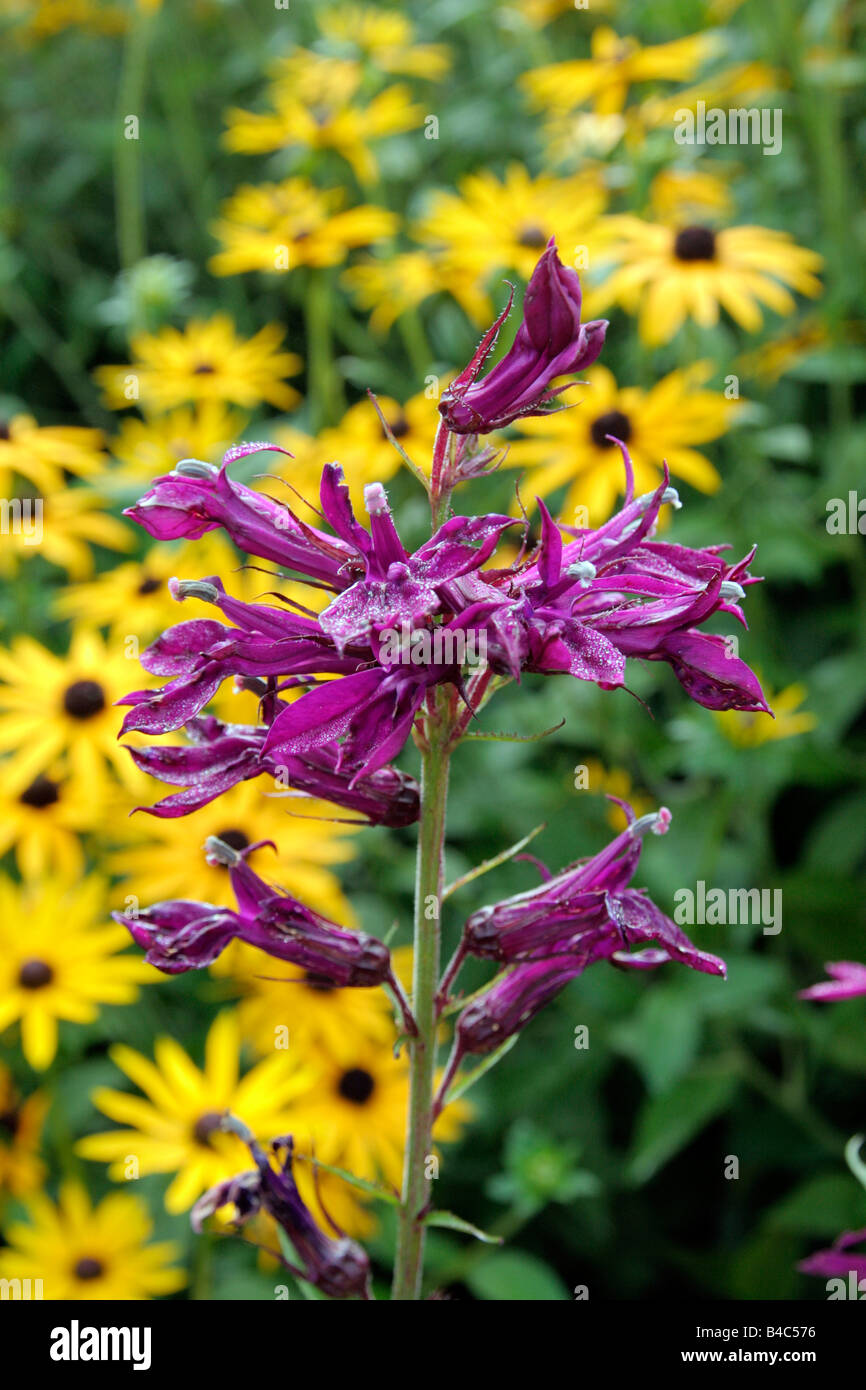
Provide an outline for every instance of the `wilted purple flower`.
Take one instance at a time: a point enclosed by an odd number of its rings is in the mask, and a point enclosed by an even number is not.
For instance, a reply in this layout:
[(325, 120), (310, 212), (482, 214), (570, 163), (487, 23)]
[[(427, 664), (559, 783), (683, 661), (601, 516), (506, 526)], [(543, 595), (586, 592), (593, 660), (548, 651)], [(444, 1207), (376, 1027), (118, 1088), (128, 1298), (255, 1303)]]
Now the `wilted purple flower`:
[(588, 368), (598, 358), (603, 346), (608, 322), (600, 320), (581, 325), (582, 297), (578, 275), (561, 264), (552, 237), (529, 281), (524, 300), (523, 319), (510, 350), (481, 382), (475, 380), (511, 307), (513, 292), (505, 309), (486, 334), (468, 366), (444, 392), (439, 409), (449, 431), (461, 434), (485, 433), (506, 426), (521, 416), (541, 414), (565, 387), (552, 388), (554, 379)]
[(856, 962), (843, 961), (826, 963), (825, 970), (832, 979), (820, 982), (799, 992), (799, 998), (825, 1002), (833, 1002), (866, 995), (866, 965)]
[(611, 959), (618, 964), (630, 964), (629, 946), (651, 944), (656, 948), (651, 956), (638, 961), (638, 965), (657, 965), (666, 960), (678, 960), (702, 972), (725, 975), (725, 965), (719, 958), (696, 949), (679, 927), (650, 901), (643, 892), (628, 888), (639, 862), (643, 836), (648, 832), (665, 834), (671, 819), (666, 807), (635, 820), (631, 807), (620, 801), (630, 825), (601, 852), (562, 871), (536, 888), (475, 912), (466, 923), (463, 940), (464, 950), (477, 956), (509, 963), (566, 956), (580, 960), (581, 968), (599, 959)]
[(486, 1053), (494, 1050), (518, 1032), (573, 979), (583, 972), (586, 962), (583, 958), (561, 956), (554, 959), (544, 959), (516, 966), (496, 981), (484, 995), (467, 1006), (458, 1018), (455, 1034), (455, 1058), (467, 1053)]
[(337, 769), (339, 749), (335, 743), (311, 750), (305, 757), (288, 756), (282, 764), (264, 753), (267, 730), (263, 725), (228, 725), (207, 714), (188, 721), (186, 731), (191, 743), (181, 746), (158, 744), (128, 749), (139, 769), (166, 783), (184, 788), (149, 807), (136, 808), (163, 818), (175, 818), (199, 809), (240, 782), (265, 774), (277, 780), (285, 790), (274, 795), (299, 796), (328, 800), (365, 818), (371, 824), (397, 827), (413, 823), (419, 815), (419, 792), (414, 778), (388, 765), (351, 784), (349, 773)]
[(244, 861), (253, 846), (239, 852), (213, 836), (205, 842), (210, 862), (227, 866), (237, 902), (237, 911), (184, 900), (168, 900), (132, 914), (114, 912), (112, 917), (127, 928), (146, 953), (146, 961), (166, 973), (174, 974), (209, 966), (233, 939), (242, 941), (274, 957), (292, 963), (341, 987), (371, 987), (393, 982), (389, 950), (382, 942), (368, 934), (339, 927), (286, 893), (267, 884)]
[[(851, 1253), (851, 1247), (866, 1243), (866, 1228), (856, 1231), (843, 1233), (836, 1240), (831, 1248), (817, 1252), (800, 1262), (797, 1267), (801, 1273), (826, 1278), (844, 1278), (852, 1273), (855, 1277), (855, 1283), (866, 1279), (866, 1249), (856, 1253)], [(853, 1297), (860, 1297), (866, 1289), (865, 1285), (863, 1289), (855, 1289)]]
[(261, 1211), (267, 1212), (287, 1236), (300, 1264), (296, 1266), (281, 1256), (285, 1265), (297, 1276), (306, 1280), (330, 1298), (369, 1297), (370, 1261), (362, 1247), (342, 1233), (336, 1238), (330, 1237), (319, 1227), (300, 1195), (292, 1172), (293, 1138), (288, 1136), (273, 1140), (269, 1147), (278, 1164), (277, 1169), (246, 1126), (234, 1117), (225, 1116), (221, 1128), (239, 1135), (248, 1146), (257, 1168), (220, 1182), (200, 1197), (191, 1211), (191, 1225), (199, 1233), (205, 1221), (220, 1208), (230, 1204), (235, 1207), (235, 1223), (239, 1228)]

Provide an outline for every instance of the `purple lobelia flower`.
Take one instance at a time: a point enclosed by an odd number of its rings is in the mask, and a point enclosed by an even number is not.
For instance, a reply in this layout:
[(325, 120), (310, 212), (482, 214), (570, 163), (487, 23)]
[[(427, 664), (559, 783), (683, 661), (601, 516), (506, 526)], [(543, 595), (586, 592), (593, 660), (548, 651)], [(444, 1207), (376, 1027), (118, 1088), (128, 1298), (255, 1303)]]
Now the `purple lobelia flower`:
[(184, 788), (148, 807), (136, 808), (165, 819), (183, 816), (203, 807), (238, 783), (262, 775), (269, 775), (284, 790), (273, 794), (322, 799), (354, 812), (372, 825), (405, 826), (418, 819), (419, 795), (416, 780), (394, 767), (385, 766), (350, 785), (349, 773), (337, 769), (338, 745), (332, 744), (313, 749), (304, 757), (288, 756), (283, 764), (264, 753), (267, 728), (256, 725), (227, 725), (210, 714), (191, 719), (185, 727), (190, 743), (182, 746), (159, 744), (128, 749), (139, 769), (164, 782)]
[(820, 982), (799, 992), (799, 998), (825, 1002), (833, 1002), (866, 995), (866, 965), (856, 962), (829, 962), (824, 967), (831, 979)]
[(231, 1204), (235, 1209), (235, 1226), (241, 1227), (261, 1211), (267, 1212), (289, 1239), (298, 1262), (297, 1266), (281, 1255), (282, 1262), (297, 1276), (306, 1280), (330, 1298), (369, 1297), (370, 1261), (364, 1249), (340, 1231), (336, 1238), (327, 1235), (316, 1222), (300, 1195), (293, 1174), (293, 1139), (289, 1136), (273, 1140), (269, 1148), (278, 1166), (274, 1165), (246, 1125), (233, 1116), (224, 1116), (220, 1128), (236, 1134), (247, 1144), (256, 1168), (219, 1183), (201, 1196), (192, 1208), (191, 1221), (194, 1231), (201, 1232), (204, 1221), (221, 1208)]
[(447, 428), (455, 434), (487, 433), (506, 426), (519, 417), (541, 414), (565, 387), (551, 385), (557, 378), (583, 370), (593, 364), (602, 350), (608, 322), (601, 320), (581, 324), (582, 298), (578, 273), (563, 266), (558, 257), (554, 238), (550, 240), (533, 273), (526, 290), (522, 321), (510, 350), (482, 381), (476, 379), (512, 306), (513, 292), (506, 307), (488, 331), (468, 366), (445, 391), (439, 408)]
[(166, 973), (175, 974), (209, 966), (233, 940), (242, 941), (276, 958), (292, 963), (340, 987), (371, 987), (393, 982), (389, 950), (381, 941), (364, 933), (339, 927), (289, 895), (268, 885), (245, 863), (245, 857), (256, 845), (239, 852), (213, 836), (205, 842), (209, 861), (227, 866), (237, 902), (237, 910), (184, 900), (168, 900), (132, 914), (113, 912), (114, 919), (128, 928), (136, 943), (146, 951), (146, 961)]

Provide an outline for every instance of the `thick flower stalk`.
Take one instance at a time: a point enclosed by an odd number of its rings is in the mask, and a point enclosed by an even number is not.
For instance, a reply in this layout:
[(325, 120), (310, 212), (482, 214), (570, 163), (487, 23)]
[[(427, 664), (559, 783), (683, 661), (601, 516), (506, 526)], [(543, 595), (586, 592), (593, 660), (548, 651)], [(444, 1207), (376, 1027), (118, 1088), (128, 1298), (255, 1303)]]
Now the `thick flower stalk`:
[[(412, 995), (404, 998), (383, 942), (328, 921), (252, 872), (243, 853), (212, 839), (206, 853), (227, 868), (237, 901), (233, 909), (178, 899), (119, 916), (155, 966), (171, 974), (207, 966), (237, 939), (346, 988), (387, 986), (395, 1001), (409, 1058), (410, 1090), (393, 1298), (422, 1296), (426, 1221), (434, 1197), (427, 1170), (434, 1122), (464, 1056), (493, 1051), (518, 1033), (569, 981), (597, 962), (648, 970), (676, 960), (703, 973), (724, 974), (723, 962), (697, 949), (642, 891), (631, 887), (645, 833), (667, 830), (667, 811), (635, 820), (599, 854), (544, 879), (540, 886), (472, 914), (449, 969), (439, 970), (449, 760), (478, 710), (507, 678), (521, 683), (525, 673), (567, 676), (611, 692), (626, 686), (629, 660), (665, 662), (690, 697), (709, 709), (767, 710), (757, 677), (705, 623), (720, 612), (743, 624), (751, 555), (729, 563), (722, 546), (696, 549), (653, 539), (660, 509), (680, 502), (665, 476), (656, 491), (636, 497), (626, 445), (623, 508), (596, 530), (558, 525), (541, 502), (542, 540), (528, 549), (523, 524), (501, 514), (452, 514), (456, 486), (495, 467), (497, 453), (475, 437), (556, 402), (563, 377), (591, 364), (602, 349), (606, 323), (582, 323), (579, 278), (562, 266), (551, 243), (532, 276), (514, 346), (484, 379), (478, 380), (508, 307), (444, 396), (427, 488), (433, 521), (429, 538), (411, 553), (403, 544), (381, 483), (365, 488), (365, 521), (355, 515), (339, 463), (323, 468), (314, 525), (291, 504), (236, 482), (228, 470), (241, 456), (276, 447), (258, 442), (231, 449), (220, 467), (185, 459), (128, 512), (157, 540), (193, 539), (219, 527), (246, 553), (330, 596), (320, 613), (274, 592), (254, 604), (231, 597), (217, 576), (169, 584), (174, 599), (208, 604), (216, 615), (178, 622), (146, 649), (141, 664), (164, 684), (128, 694), (123, 728), (160, 736), (183, 729), (187, 741), (129, 749), (138, 766), (173, 789), (148, 810), (166, 818), (187, 815), (251, 778), (267, 778), (272, 794), (316, 797), (371, 825), (418, 825)], [(281, 1171), (254, 1146), (256, 1169), (204, 1198), (197, 1215), (232, 1201), (242, 1218), (262, 1206), (276, 1215), (299, 1254), (301, 1274), (333, 1297), (364, 1293), (367, 1267), (355, 1250), (345, 1259), (317, 1243), (292, 1187), (290, 1146)], [(258, 723), (242, 725), (219, 721), (207, 708), (226, 680), (259, 696)], [(485, 991), (462, 1006), (452, 991), (468, 954), (498, 963), (500, 972)], [(435, 1095), (441, 1014), (458, 1012), (452, 1058)], [(420, 786), (394, 764), (411, 737), (422, 755)], [(524, 531), (518, 560), (496, 566), (499, 542)]]

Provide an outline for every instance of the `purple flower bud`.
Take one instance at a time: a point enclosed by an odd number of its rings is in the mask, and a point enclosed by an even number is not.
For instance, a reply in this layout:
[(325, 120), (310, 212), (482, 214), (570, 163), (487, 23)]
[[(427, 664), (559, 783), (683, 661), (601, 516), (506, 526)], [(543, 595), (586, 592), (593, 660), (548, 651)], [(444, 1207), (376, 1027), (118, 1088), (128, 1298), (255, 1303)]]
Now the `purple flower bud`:
[(846, 1278), (850, 1273), (854, 1274), (857, 1282), (866, 1278), (866, 1250), (854, 1254), (850, 1247), (866, 1243), (866, 1228), (852, 1232), (846, 1232), (838, 1237), (831, 1248), (817, 1252), (799, 1263), (797, 1267), (800, 1272), (828, 1279), (833, 1278)]
[(601, 320), (581, 325), (581, 291), (578, 275), (561, 264), (552, 238), (535, 268), (526, 290), (523, 319), (510, 350), (481, 382), (475, 380), (509, 312), (512, 298), (483, 340), (469, 365), (444, 393), (439, 408), (448, 429), (459, 434), (486, 433), (506, 426), (521, 416), (541, 414), (564, 388), (551, 386), (556, 378), (583, 370), (593, 364), (602, 350), (608, 322)]
[(222, 1207), (232, 1203), (236, 1210), (236, 1225), (241, 1226), (262, 1210), (266, 1211), (286, 1234), (299, 1262), (299, 1268), (284, 1260), (287, 1267), (331, 1298), (369, 1297), (370, 1260), (361, 1246), (342, 1234), (336, 1239), (325, 1234), (316, 1222), (300, 1196), (293, 1174), (293, 1139), (289, 1136), (273, 1140), (269, 1149), (279, 1165), (275, 1167), (247, 1127), (233, 1117), (225, 1117), (222, 1127), (239, 1135), (248, 1147), (257, 1168), (220, 1183), (202, 1195), (193, 1207), (191, 1221), (194, 1230), (200, 1232), (205, 1220)]
[(467, 1006), (459, 1016), (456, 1027), (455, 1047), (458, 1055), (493, 1051), (521, 1029), (574, 978), (583, 972), (584, 961), (573, 957), (560, 957), (552, 960), (545, 959), (517, 966), (498, 979), (484, 995)]
[(147, 962), (167, 974), (176, 974), (209, 966), (238, 934), (238, 918), (232, 910), (187, 900), (167, 900), (132, 915), (118, 912), (112, 914), (114, 920), (127, 927), (136, 943), (145, 950)]

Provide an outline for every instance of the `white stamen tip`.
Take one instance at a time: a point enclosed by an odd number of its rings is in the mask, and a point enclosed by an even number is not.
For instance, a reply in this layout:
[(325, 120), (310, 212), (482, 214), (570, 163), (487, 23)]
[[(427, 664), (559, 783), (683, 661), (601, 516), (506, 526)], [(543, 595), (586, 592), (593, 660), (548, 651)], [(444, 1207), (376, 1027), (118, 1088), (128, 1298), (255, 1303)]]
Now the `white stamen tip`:
[(683, 505), (676, 488), (672, 487), (667, 487), (662, 494), (661, 502), (669, 504), (676, 510), (681, 509)]
[(597, 573), (595, 565), (587, 559), (573, 563), (567, 567), (566, 573), (570, 576), (578, 579), (582, 588), (589, 588)]
[(376, 482), (366, 485), (364, 489), (364, 496), (365, 508), (370, 516), (378, 515), (388, 510), (388, 503), (386, 491), (381, 483)]
[(635, 838), (650, 832), (659, 835), (666, 834), (672, 819), (670, 810), (663, 806), (656, 812), (651, 812), (637, 819), (629, 828), (630, 835)]
[(232, 867), (240, 863), (242, 857), (239, 852), (216, 836), (208, 836), (204, 846), (207, 862), (212, 865), (217, 864)]
[(745, 598), (745, 591), (738, 583), (731, 581), (722, 581), (720, 588), (720, 596), (725, 600), (741, 600)]
[(179, 461), (175, 467), (175, 473), (185, 477), (198, 478), (208, 478), (219, 471), (213, 465), (196, 459), (188, 458)]
[(178, 602), (182, 602), (188, 598), (197, 598), (210, 603), (217, 603), (219, 596), (219, 592), (216, 586), (205, 581), (189, 580), (180, 580), (172, 577), (169, 581), (168, 587), (172, 597)]

